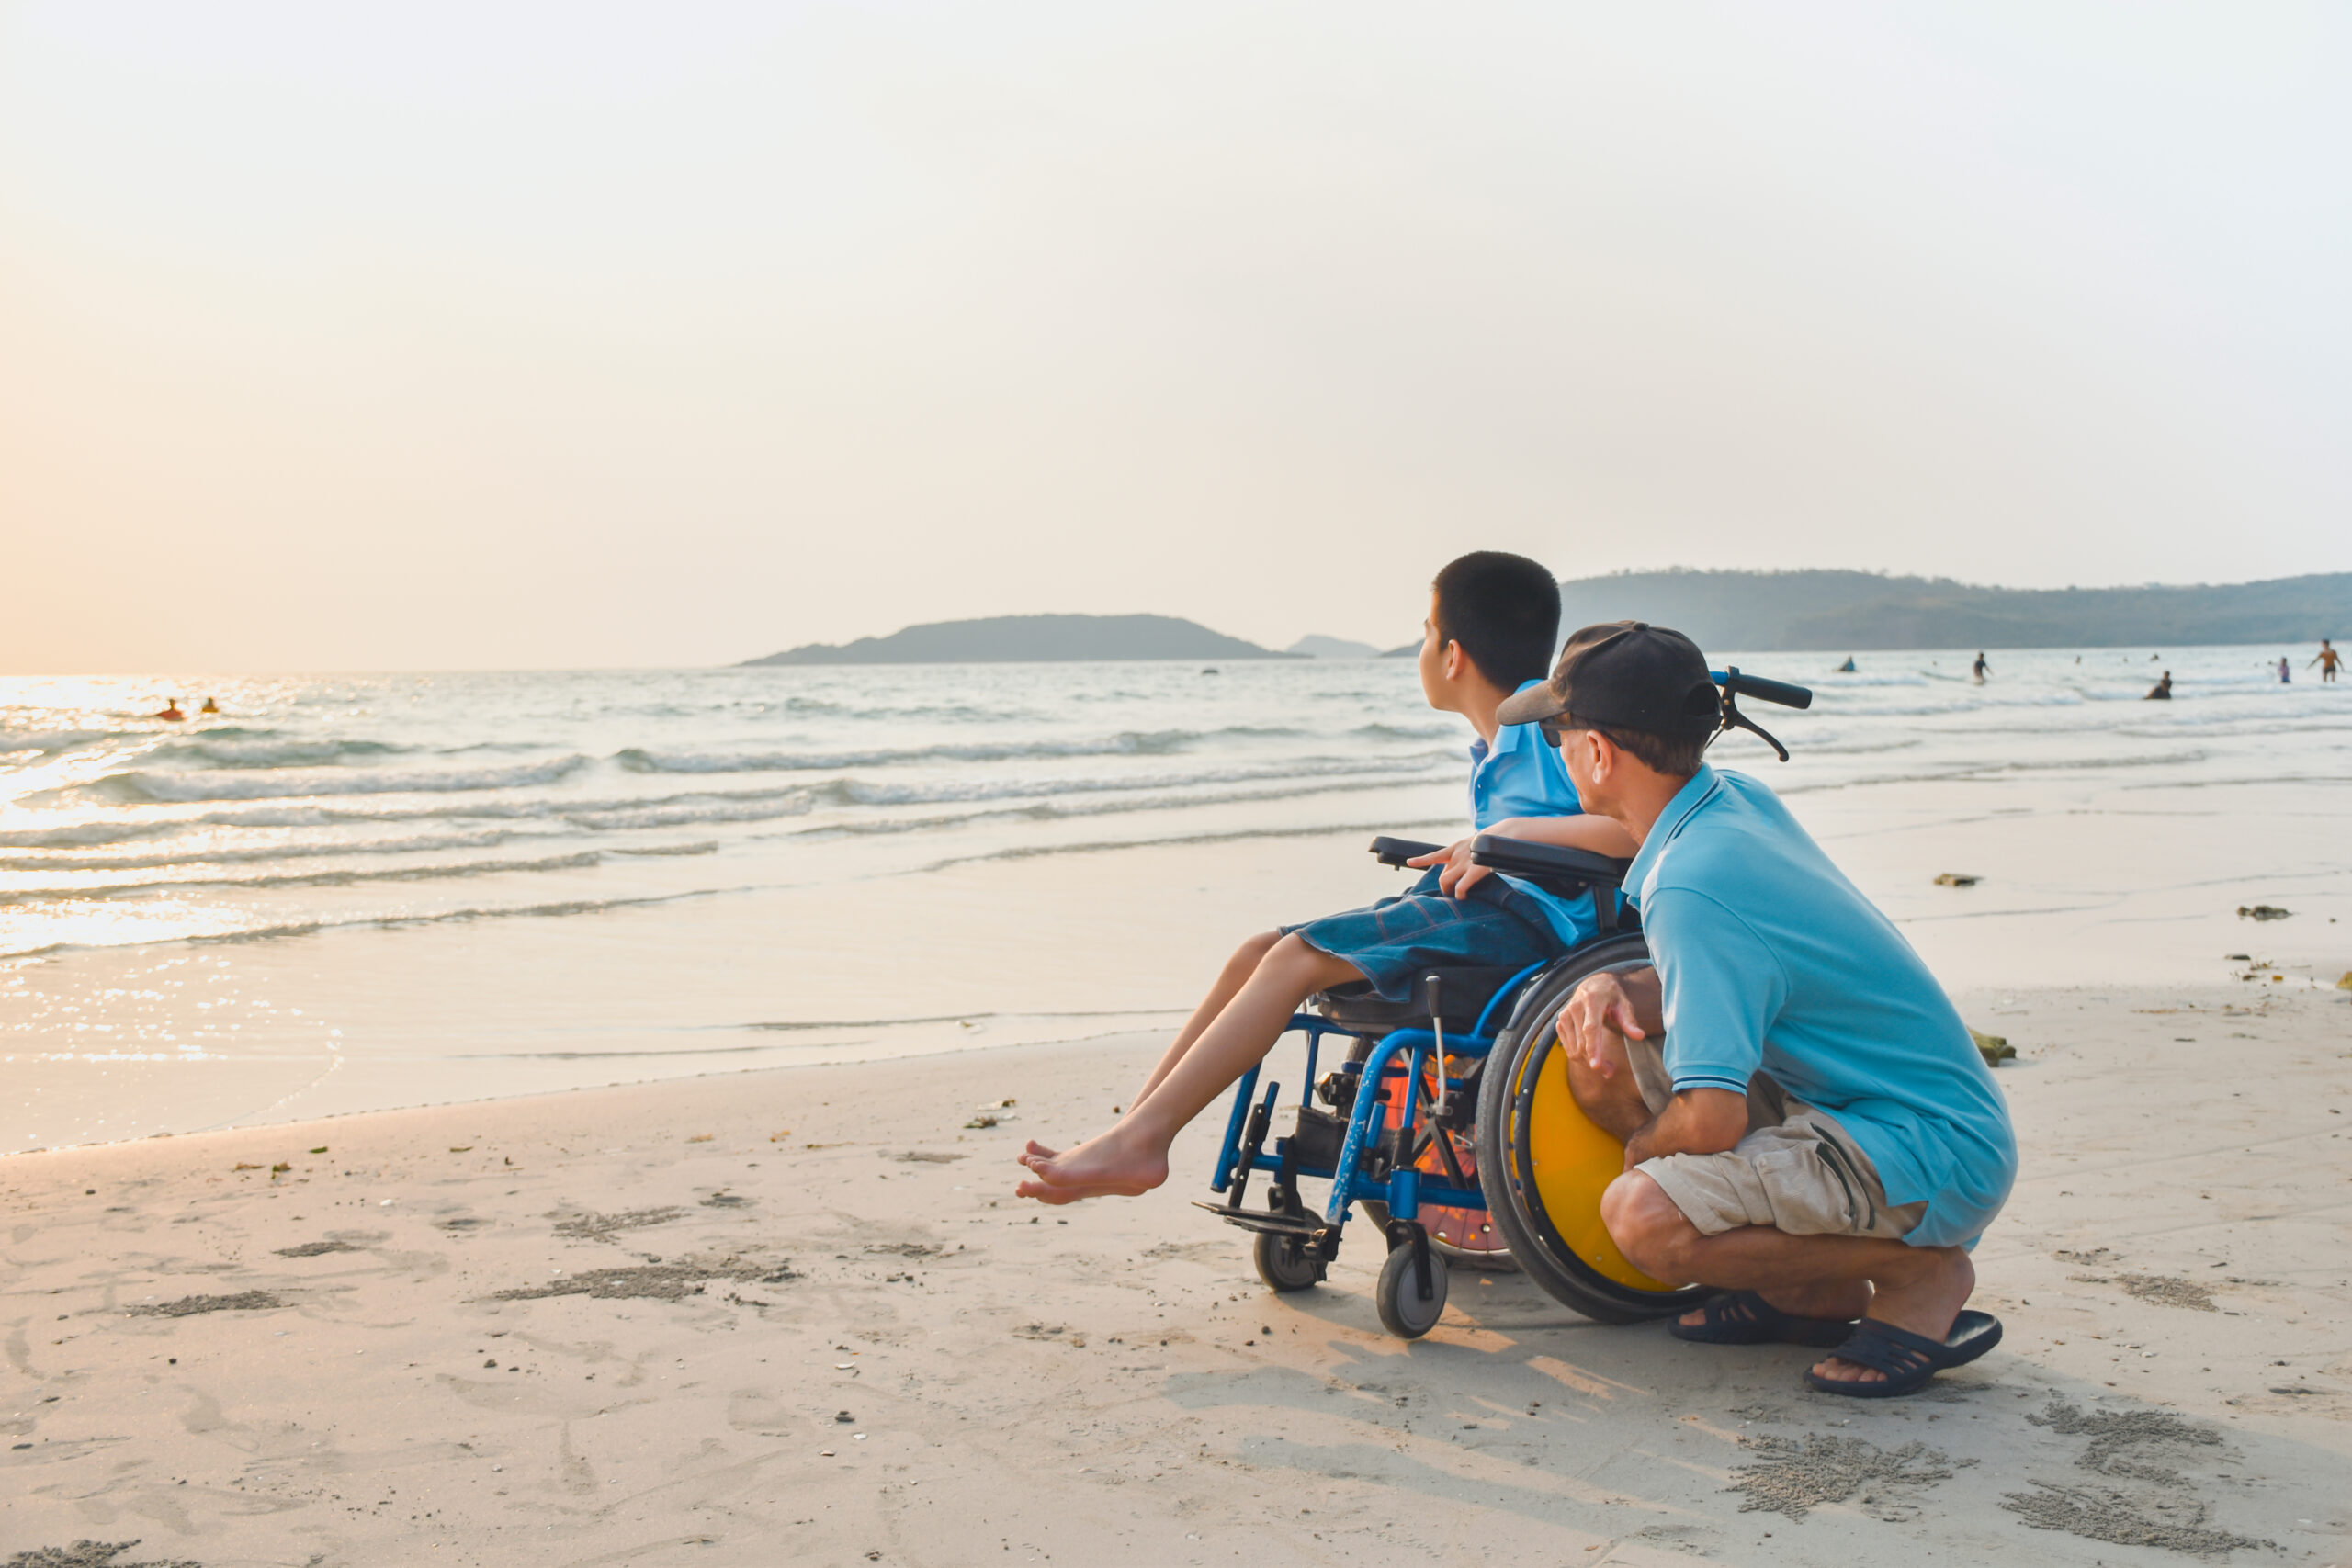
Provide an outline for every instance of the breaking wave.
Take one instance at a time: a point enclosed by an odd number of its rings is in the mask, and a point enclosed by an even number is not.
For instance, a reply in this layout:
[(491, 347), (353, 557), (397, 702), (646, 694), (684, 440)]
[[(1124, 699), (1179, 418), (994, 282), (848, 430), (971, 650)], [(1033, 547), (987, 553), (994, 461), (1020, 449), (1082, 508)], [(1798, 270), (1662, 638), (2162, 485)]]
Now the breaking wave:
[(1235, 727), (1209, 732), (1175, 729), (1148, 732), (1129, 731), (1094, 739), (958, 742), (902, 749), (842, 751), (777, 752), (661, 752), (635, 747), (620, 750), (613, 759), (624, 768), (638, 773), (717, 773), (778, 771), (809, 772), (955, 761), (975, 762), (1125, 755), (1161, 755), (1176, 752), (1204, 740), (1247, 738), (1275, 738), (1295, 733), (1285, 729)]
[(588, 764), (591, 759), (577, 755), (553, 761), (514, 767), (447, 772), (384, 773), (340, 769), (290, 769), (273, 773), (129, 771), (72, 788), (71, 794), (124, 804), (309, 797), (325, 795), (493, 791), (548, 784), (563, 780)]
[(526, 874), (585, 868), (599, 863), (605, 852), (594, 850), (532, 860), (464, 862), (425, 866), (334, 870), (238, 875), (204, 875), (94, 884), (77, 886), (0, 890), (0, 907), (209, 886), (254, 890), (276, 888), (344, 886), (374, 882), (425, 882), (502, 874)]
[(141, 759), (145, 763), (177, 762), (184, 759), (214, 768), (254, 769), (325, 767), (351, 761), (413, 751), (419, 749), (384, 741), (333, 739), (225, 739), (210, 736), (159, 745)]
[(42, 757), (52, 756), (120, 737), (120, 732), (107, 730), (74, 729), (35, 730), (18, 734), (0, 729), (0, 756), (28, 753)]
[(487, 829), (475, 832), (414, 836), (401, 839), (353, 841), (275, 842), (239, 848), (208, 847), (131, 855), (63, 856), (0, 856), (0, 872), (108, 872), (213, 864), (231, 865), (340, 856), (433, 852), (492, 847), (522, 835), (509, 829)]

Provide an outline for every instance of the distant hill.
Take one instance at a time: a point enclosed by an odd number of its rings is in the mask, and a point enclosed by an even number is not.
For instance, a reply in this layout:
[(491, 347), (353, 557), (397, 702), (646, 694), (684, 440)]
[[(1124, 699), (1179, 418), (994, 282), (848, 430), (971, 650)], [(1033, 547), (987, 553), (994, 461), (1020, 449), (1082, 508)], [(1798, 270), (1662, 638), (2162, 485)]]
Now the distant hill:
[[(2239, 584), (2032, 590), (1976, 586), (1946, 580), (1838, 570), (1751, 572), (1677, 569), (1563, 581), (1563, 634), (1592, 622), (1631, 618), (1679, 628), (1708, 650), (1776, 651), (2054, 647), (2184, 647), (2203, 644), (2310, 644), (2324, 637), (2352, 640), (2352, 573), (2318, 574)], [(810, 644), (745, 662), (753, 665), (1362, 657), (1369, 645), (1311, 635), (1283, 654), (1172, 616), (1069, 615), (1000, 617), (921, 625), (842, 645)], [(1388, 650), (1385, 657), (1412, 657), (1419, 639)]]
[(1216, 632), (1189, 620), (1149, 615), (1049, 615), (995, 617), (911, 626), (887, 637), (861, 638), (844, 645), (810, 644), (743, 662), (751, 666), (1219, 659), (1238, 660), (1284, 657), (1265, 648)]
[(2031, 590), (1975, 586), (1945, 580), (1831, 570), (1751, 572), (1669, 570), (1563, 581), (1563, 634), (1592, 622), (1633, 618), (1681, 629), (1706, 649), (1838, 651), (1929, 648), (2147, 647), (2242, 643), (2301, 644), (2352, 635), (2352, 573), (2319, 574), (2240, 584)]
[(1284, 651), (1292, 655), (1317, 658), (1367, 658), (1378, 656), (1381, 650), (1369, 644), (1316, 634), (1311, 634), (1302, 637)]

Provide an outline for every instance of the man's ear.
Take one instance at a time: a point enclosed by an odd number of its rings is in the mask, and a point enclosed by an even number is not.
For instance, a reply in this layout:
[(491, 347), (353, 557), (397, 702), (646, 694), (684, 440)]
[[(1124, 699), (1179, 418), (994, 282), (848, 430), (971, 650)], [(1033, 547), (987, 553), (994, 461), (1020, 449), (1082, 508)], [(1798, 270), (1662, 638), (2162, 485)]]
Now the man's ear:
[(1450, 682), (1458, 682), (1462, 678), (1466, 663), (1466, 656), (1459, 641), (1448, 640), (1443, 643), (1443, 656), (1442, 670), (1445, 679)]
[(1588, 767), (1596, 785), (1605, 785), (1612, 778), (1621, 755), (1619, 748), (1605, 735), (1596, 728), (1576, 732), (1577, 740), (1588, 747)]

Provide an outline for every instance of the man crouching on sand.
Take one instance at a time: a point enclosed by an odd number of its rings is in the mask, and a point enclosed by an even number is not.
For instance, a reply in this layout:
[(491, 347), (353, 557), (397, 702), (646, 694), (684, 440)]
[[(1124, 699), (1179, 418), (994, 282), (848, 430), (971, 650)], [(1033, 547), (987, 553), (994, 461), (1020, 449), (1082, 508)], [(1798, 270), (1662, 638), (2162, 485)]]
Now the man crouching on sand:
[(1587, 812), (1617, 819), (1640, 845), (1623, 886), (1639, 909), (1655, 966), (1588, 978), (1558, 1016), (1571, 1092), (1593, 1121), (1625, 1142), (1625, 1171), (1604, 1192), (1601, 1219), (1625, 1257), (1655, 1279), (1716, 1285), (1725, 1292), (1670, 1325), (1684, 1339), (1729, 1345), (1780, 1341), (1836, 1348), (1807, 1375), (1816, 1390), (1863, 1398), (1905, 1395), (1997, 1344), (2001, 1325), (1987, 1314), (1962, 1311), (1975, 1282), (1968, 1250), (2001, 1208), (2016, 1177), (2016, 1145), (2004, 1099), (1955, 1010), (1907, 941), (1839, 872), (1763, 784), (1701, 761), (1718, 722), (1716, 693), (1699, 649), (1679, 633), (1629, 622), (1586, 627), (1570, 639), (1550, 680), (1502, 704), (1501, 723), (1538, 723), (1562, 757)]

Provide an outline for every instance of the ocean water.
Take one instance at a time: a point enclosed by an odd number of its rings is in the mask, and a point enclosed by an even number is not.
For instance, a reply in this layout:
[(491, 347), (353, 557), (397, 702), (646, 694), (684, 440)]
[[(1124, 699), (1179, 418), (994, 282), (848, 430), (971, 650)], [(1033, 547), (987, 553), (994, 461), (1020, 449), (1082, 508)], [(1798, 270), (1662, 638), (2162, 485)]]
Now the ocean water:
[[(11, 1146), (423, 1097), (447, 1099), (875, 1049), (922, 1050), (1159, 1026), (1190, 1005), (1204, 953), (1190, 931), (1279, 905), (1283, 867), (1359, 851), (1347, 838), (1397, 828), (1438, 836), (1459, 813), (1467, 727), (1424, 707), (1409, 660), (284, 677), (0, 679), (0, 1055), (51, 1068), (0, 1141)], [(1783, 766), (1750, 738), (1726, 738), (1718, 759), (1759, 771), (1792, 798), (1917, 784), (1988, 792), (2034, 775), (2137, 790), (2352, 781), (2352, 688), (2276, 680), (2277, 649), (1997, 652), (1986, 684), (1966, 679), (1970, 651), (1861, 654), (1851, 675), (1823, 655), (1726, 656), (1732, 663), (1815, 686), (1813, 710), (1752, 709), (1795, 753)], [(210, 694), (223, 712), (175, 724), (146, 717), (175, 692), (187, 709)], [(110, 1068), (112, 1088), (82, 1093), (73, 1066)], [(2174, 702), (2140, 700), (2163, 668), (2175, 672)]]

